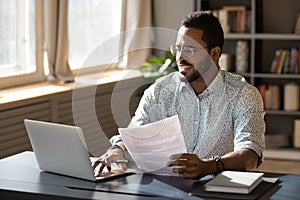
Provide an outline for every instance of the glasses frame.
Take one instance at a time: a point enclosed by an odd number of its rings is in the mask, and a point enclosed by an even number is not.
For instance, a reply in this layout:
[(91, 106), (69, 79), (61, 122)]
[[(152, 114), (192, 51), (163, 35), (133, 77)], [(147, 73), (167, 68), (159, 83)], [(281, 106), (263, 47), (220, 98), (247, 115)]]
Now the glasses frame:
[(193, 57), (195, 53), (196, 52), (200, 50), (202, 51), (207, 49), (207, 47), (198, 48), (191, 46), (185, 46), (181, 47), (180, 45), (171, 45), (170, 48), (170, 52), (175, 56), (179, 53), (183, 53), (185, 55), (189, 57)]

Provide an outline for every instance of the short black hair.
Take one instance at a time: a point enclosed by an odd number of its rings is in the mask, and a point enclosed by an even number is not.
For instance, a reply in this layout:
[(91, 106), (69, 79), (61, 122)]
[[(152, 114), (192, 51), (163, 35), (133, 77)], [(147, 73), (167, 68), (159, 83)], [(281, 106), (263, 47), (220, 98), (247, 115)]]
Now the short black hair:
[(202, 40), (206, 42), (209, 50), (217, 46), (221, 48), (221, 52), (222, 51), (224, 42), (224, 33), (221, 25), (217, 17), (214, 16), (212, 11), (208, 10), (204, 11), (195, 11), (185, 16), (180, 26), (184, 26), (190, 28), (194, 28), (199, 29), (203, 31), (203, 36)]

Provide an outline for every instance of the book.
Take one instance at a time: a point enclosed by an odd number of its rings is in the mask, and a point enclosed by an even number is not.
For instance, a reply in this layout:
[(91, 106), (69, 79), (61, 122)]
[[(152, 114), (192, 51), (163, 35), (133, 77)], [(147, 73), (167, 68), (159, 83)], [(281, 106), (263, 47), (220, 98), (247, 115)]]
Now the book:
[(274, 54), (274, 55), (270, 69), (271, 74), (272, 73), (276, 73), (276, 67), (277, 67), (280, 54), (280, 50), (276, 50)]
[(247, 11), (246, 6), (223, 6), (222, 10), (223, 9), (226, 13), (227, 11), (228, 17), (227, 21), (229, 28), (230, 26), (230, 32), (233, 32), (242, 33), (246, 32), (247, 15)]
[(254, 172), (231, 171), (230, 171), (224, 171), (220, 173), (215, 177), (206, 183), (204, 185), (204, 190), (210, 192), (220, 192), (229, 193), (248, 194), (250, 193), (262, 182), (264, 173)]
[(266, 95), (267, 85), (265, 84), (261, 84), (257, 86), (258, 89), (262, 97), (262, 98), (264, 109), (266, 109)]
[(272, 102), (271, 95), (271, 90), (269, 88), (268, 86), (268, 88), (265, 92), (265, 103), (264, 107), (267, 111), (268, 110), (272, 109), (272, 104), (271, 100)]
[(286, 50), (284, 49), (280, 49), (280, 54), (278, 60), (278, 62), (276, 68), (276, 72), (277, 74), (281, 74), (282, 72), (284, 61), (286, 53)]
[(224, 31), (224, 33), (242, 33), (249, 32), (248, 28), (250, 24), (249, 18), (251, 18), (247, 9), (246, 6), (224, 6), (220, 9), (213, 10), (214, 15), (218, 18), (222, 27)]
[(272, 100), (271, 98), (272, 104), (272, 110), (279, 110), (280, 108), (280, 103), (281, 105), (280, 99), (280, 95), (281, 97), (280, 92), (279, 85), (271, 85), (271, 96)]
[(283, 63), (282, 73), (286, 74), (287, 72), (288, 74), (290, 62), (290, 50), (287, 49), (286, 52)]
[(290, 60), (289, 73), (291, 74), (295, 74), (297, 63), (298, 49), (296, 48), (291, 48), (290, 53)]

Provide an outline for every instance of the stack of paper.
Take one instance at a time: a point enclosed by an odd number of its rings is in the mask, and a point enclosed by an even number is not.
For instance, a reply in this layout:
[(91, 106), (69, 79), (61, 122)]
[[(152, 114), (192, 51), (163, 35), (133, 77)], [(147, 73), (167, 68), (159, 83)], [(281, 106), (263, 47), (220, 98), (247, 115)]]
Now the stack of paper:
[(185, 153), (187, 151), (179, 120), (177, 114), (175, 116), (162, 120), (152, 123), (136, 127), (130, 128), (119, 128), (119, 132), (122, 137), (124, 143), (129, 153), (132, 157), (138, 167), (142, 170), (147, 173), (152, 173), (162, 175), (175, 175), (170, 167), (166, 167), (170, 155), (175, 154)]

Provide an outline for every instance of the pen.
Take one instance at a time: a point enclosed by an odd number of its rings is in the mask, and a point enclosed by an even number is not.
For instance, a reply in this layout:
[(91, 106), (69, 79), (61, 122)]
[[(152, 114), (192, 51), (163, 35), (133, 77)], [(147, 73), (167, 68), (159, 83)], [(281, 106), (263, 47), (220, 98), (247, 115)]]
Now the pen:
[(111, 164), (112, 163), (128, 163), (128, 160), (112, 160)]
[[(128, 160), (112, 160), (111, 163), (128, 163)], [(98, 161), (94, 162), (97, 163), (106, 164), (104, 161)]]

